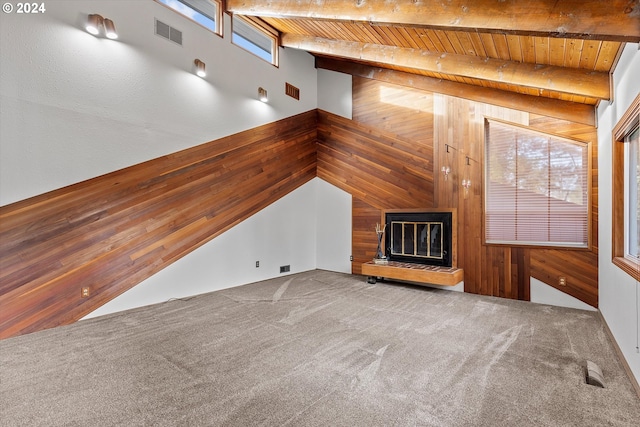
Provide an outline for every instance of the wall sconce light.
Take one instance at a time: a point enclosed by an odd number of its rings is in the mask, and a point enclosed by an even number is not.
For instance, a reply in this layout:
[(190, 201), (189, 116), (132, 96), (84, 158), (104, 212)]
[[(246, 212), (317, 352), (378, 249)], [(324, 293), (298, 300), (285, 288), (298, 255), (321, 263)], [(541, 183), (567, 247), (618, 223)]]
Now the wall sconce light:
[(110, 19), (106, 18), (108, 19), (104, 19), (105, 34), (107, 38), (112, 39), (117, 39), (118, 35), (115, 28), (114, 22)]
[[(447, 164), (443, 166), (442, 165), (441, 171), (444, 175), (444, 179), (445, 181), (448, 180), (448, 177), (451, 171), (451, 169), (449, 166), (448, 156), (446, 156), (447, 161), (446, 162)], [(450, 146), (447, 144), (445, 144), (447, 154), (451, 152), (449, 150)]]
[(93, 35), (98, 35), (100, 32), (104, 24), (104, 20), (101, 15), (93, 14), (89, 14), (87, 20), (87, 22), (85, 27), (86, 31)]
[(451, 171), (449, 167), (447, 166), (442, 166), (441, 170), (444, 175), (444, 179), (447, 180), (448, 180), (448, 175), (449, 175)]
[(464, 198), (467, 199), (469, 194), (469, 190), (471, 186), (471, 182), (469, 170), (470, 168), (470, 157), (466, 156), (466, 163), (464, 177), (461, 183), (461, 185), (464, 189)]
[(101, 15), (95, 14), (90, 14), (87, 18), (87, 22), (85, 27), (86, 31), (95, 36), (98, 36), (104, 29), (105, 36), (110, 39), (117, 39), (118, 37), (115, 27), (114, 22), (110, 19), (104, 19)]
[(266, 103), (268, 100), (267, 92), (264, 88), (260, 87), (259, 86), (258, 91), (259, 100)]
[(194, 60), (195, 71), (196, 75), (202, 78), (206, 77), (206, 67), (205, 63), (198, 59)]

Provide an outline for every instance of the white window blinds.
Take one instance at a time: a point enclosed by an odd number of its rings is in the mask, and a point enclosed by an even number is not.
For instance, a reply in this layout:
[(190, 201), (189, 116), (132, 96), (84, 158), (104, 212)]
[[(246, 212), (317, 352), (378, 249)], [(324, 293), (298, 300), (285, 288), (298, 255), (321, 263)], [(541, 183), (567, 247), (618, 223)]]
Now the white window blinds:
[(485, 219), (485, 243), (574, 247), (588, 247), (589, 225), (589, 148), (587, 144), (537, 132), (500, 122), (486, 120)]

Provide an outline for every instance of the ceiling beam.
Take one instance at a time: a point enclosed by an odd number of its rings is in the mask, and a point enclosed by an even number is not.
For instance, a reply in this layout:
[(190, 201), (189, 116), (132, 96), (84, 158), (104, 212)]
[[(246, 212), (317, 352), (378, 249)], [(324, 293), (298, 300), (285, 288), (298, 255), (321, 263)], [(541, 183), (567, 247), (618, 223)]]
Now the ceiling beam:
[(503, 91), (497, 89), (480, 87), (397, 71), (339, 60), (316, 57), (316, 68), (326, 69), (356, 76), (414, 88), (484, 103), (537, 114), (592, 126), (596, 126), (596, 112), (594, 106), (554, 99)]
[(526, 1), (510, 0), (457, 0), (437, 1), (397, 0), (392, 3), (386, 1), (314, 0), (227, 0), (227, 10), (234, 13), (257, 16), (356, 21), (376, 24), (399, 25), (476, 32), (494, 32), (518, 35), (602, 40), (626, 42), (640, 42), (640, 2), (636, 0), (530, 0)]
[(339, 41), (293, 34), (284, 34), (281, 39), (282, 46), (304, 50), (313, 53), (403, 67), (430, 72), (471, 78), (544, 90), (556, 91), (599, 99), (610, 99), (610, 77), (608, 73), (581, 69), (523, 63), (497, 59), (446, 53), (437, 53), (423, 50), (346, 41)]

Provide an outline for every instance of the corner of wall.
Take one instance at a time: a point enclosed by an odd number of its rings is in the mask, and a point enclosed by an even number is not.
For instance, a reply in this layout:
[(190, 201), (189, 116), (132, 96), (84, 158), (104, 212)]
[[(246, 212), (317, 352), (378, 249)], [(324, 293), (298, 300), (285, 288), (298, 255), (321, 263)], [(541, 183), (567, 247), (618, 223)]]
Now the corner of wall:
[(640, 381), (640, 354), (638, 350), (640, 330), (640, 318), (639, 314), (640, 300), (639, 284), (632, 278), (612, 263), (611, 231), (612, 227), (612, 198), (610, 192), (612, 185), (612, 130), (640, 91), (640, 81), (637, 77), (640, 73), (640, 52), (637, 44), (627, 43), (613, 74), (614, 90), (613, 103), (602, 103), (598, 108), (598, 123), (599, 189), (598, 211), (599, 229), (599, 309), (636, 381)]

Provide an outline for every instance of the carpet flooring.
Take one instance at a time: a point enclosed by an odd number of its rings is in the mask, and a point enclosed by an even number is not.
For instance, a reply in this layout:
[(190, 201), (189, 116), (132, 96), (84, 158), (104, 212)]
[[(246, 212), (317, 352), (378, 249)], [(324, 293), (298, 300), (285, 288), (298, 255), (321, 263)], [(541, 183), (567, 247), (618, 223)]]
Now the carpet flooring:
[[(420, 287), (386, 283), (369, 284), (360, 276), (316, 270), (87, 320), (70, 325), (0, 341), (0, 426), (640, 426), (640, 402), (623, 370), (597, 313)], [(588, 359), (599, 365), (605, 375), (606, 389), (585, 384), (585, 364)]]

